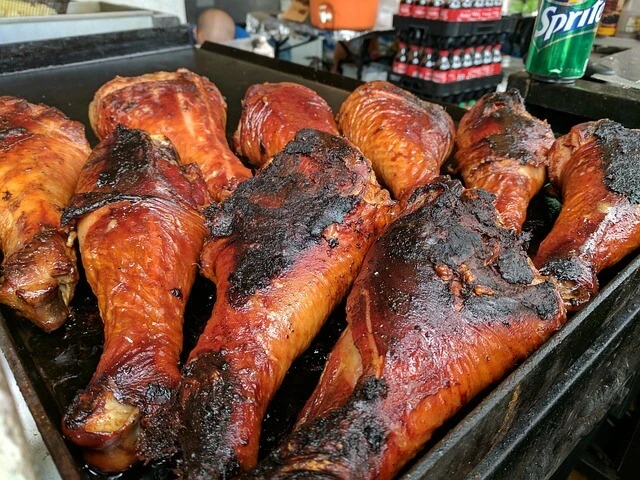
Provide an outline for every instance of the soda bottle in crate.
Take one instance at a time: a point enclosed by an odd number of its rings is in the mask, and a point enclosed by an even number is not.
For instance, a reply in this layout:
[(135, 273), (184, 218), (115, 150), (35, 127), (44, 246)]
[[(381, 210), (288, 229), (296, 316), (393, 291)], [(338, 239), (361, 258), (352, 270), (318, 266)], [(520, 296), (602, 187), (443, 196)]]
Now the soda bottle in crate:
[(455, 22), (459, 20), (460, 11), (461, 7), (461, 0), (445, 0), (445, 4), (443, 6), (440, 11), (440, 20), (451, 22)]
[(438, 52), (438, 56), (432, 77), (432, 81), (436, 83), (447, 83), (448, 79), (448, 73), (451, 67), (450, 60), (450, 51), (447, 49), (442, 49)]
[(474, 49), (472, 45), (470, 45), (470, 40), (467, 40), (467, 45), (463, 50), (462, 63), (462, 74), (465, 80), (473, 78), (471, 72), (473, 67), (473, 63)]
[(432, 20), (440, 20), (440, 14), (441, 10), (445, 7), (445, 0), (430, 0), (429, 6), (427, 8), (427, 19)]
[(464, 79), (464, 73), (462, 69), (462, 49), (456, 46), (451, 52), (450, 65), (450, 69), (447, 76), (447, 83), (451, 83), (460, 81)]
[(461, 0), (458, 21), (465, 22), (473, 20), (473, 6), (474, 0)]
[(494, 0), (473, 0), (473, 8), (471, 16), (471, 21), (484, 21), (487, 17), (486, 13), (488, 9), (488, 3)]
[[(400, 39), (400, 50), (395, 58), (393, 72), (406, 76), (399, 83), (440, 99), (475, 99), (486, 90), (494, 90), (497, 78), (501, 72), (501, 35), (499, 28), (509, 22), (498, 22), (491, 24), (482, 22), (500, 12), (501, 0), (412, 0), (401, 5), (410, 4), (415, 20), (397, 22), (406, 27), (412, 27), (409, 32), (405, 31)], [(407, 77), (417, 79), (409, 82)], [(455, 85), (460, 82), (467, 82), (460, 85)]]
[(398, 15), (400, 16), (409, 17), (413, 17), (414, 15), (414, 8), (415, 0), (401, 0), (400, 4), (399, 5)]
[(471, 70), (471, 74), (470, 78), (479, 78), (482, 76), (483, 58), (484, 47), (482, 44), (482, 37), (477, 37), (476, 43), (474, 47), (473, 66)]
[(425, 81), (431, 81), (436, 57), (434, 50), (434, 37), (429, 35), (425, 35), (424, 37), (422, 54), (421, 56), (419, 70), (419, 78)]
[(501, 18), (502, 16), (502, 8), (503, 0), (494, 0), (493, 13), (491, 17), (492, 19), (497, 20)]
[(405, 31), (400, 31), (398, 36), (399, 40), (398, 47), (398, 51), (393, 60), (392, 65), (392, 71), (397, 74), (401, 75), (405, 75), (407, 71), (408, 63), (409, 48), (408, 41), (408, 33)]
[(501, 50), (501, 46), (500, 42), (493, 45), (493, 70), (492, 75), (496, 75), (500, 74), (502, 70), (501, 67), (502, 57)]
[(413, 30), (413, 34), (410, 40), (409, 51), (407, 65), (406, 75), (415, 78), (419, 76), (419, 69), (421, 49), (422, 47), (423, 30), (417, 28)]
[(425, 47), (423, 53), (420, 65), (420, 78), (425, 81), (432, 81), (433, 73), (436, 63), (437, 55), (434, 51), (434, 48), (430, 45)]
[(486, 77), (491, 75), (493, 70), (493, 47), (490, 42), (489, 42), (484, 45), (483, 56), (483, 64), (482, 77)]
[(430, 2), (430, 0), (416, 0), (413, 10), (413, 16), (418, 19), (427, 19), (427, 13)]

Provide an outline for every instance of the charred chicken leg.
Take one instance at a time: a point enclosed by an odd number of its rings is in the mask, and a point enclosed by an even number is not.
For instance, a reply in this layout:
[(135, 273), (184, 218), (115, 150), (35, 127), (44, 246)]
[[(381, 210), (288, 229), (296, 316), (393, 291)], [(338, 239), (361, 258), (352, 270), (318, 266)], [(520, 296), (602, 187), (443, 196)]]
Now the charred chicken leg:
[(226, 103), (217, 87), (206, 79), (185, 69), (179, 69), (175, 72), (158, 72), (130, 78), (118, 77), (102, 86), (96, 93), (89, 107), (89, 115), (92, 126), (98, 138), (104, 139), (119, 123), (131, 128), (144, 130), (151, 134), (159, 134), (167, 136), (175, 146), (183, 164), (196, 163), (200, 168), (212, 196), (217, 202), (227, 197), (239, 183), (250, 177), (251, 173), (230, 150), (226, 138)]
[(61, 326), (69, 314), (68, 306), (78, 280), (77, 262), (70, 229), (60, 226), (61, 212), (72, 196), (81, 170), (90, 152), (89, 146), (84, 136), (84, 128), (80, 123), (69, 120), (62, 112), (50, 107), (32, 104), (18, 98), (5, 96), (0, 98), (0, 185), (0, 245), (4, 258), (0, 275), (0, 302), (9, 305), (21, 315), (48, 332)]
[(339, 127), (343, 134), (356, 145), (371, 162), (378, 178), (392, 193), (396, 199), (407, 198), (416, 187), (430, 183), (438, 174), (441, 166), (451, 152), (454, 142), (454, 126), (452, 120), (442, 107), (421, 100), (409, 93), (387, 82), (375, 81), (364, 84), (356, 89), (342, 104), (337, 119)]
[(499, 380), (536, 349), (561, 326), (566, 317), (561, 299), (553, 283), (538, 274), (525, 253), (520, 239), (514, 233), (496, 225), (496, 215), (489, 195), (481, 190), (464, 190), (458, 181), (446, 180), (422, 188), (416, 199), (415, 210), (393, 223), (371, 248), (346, 302), (348, 326), (329, 359), (319, 385), (303, 411), (300, 423), (288, 439), (245, 478), (279, 478), (390, 479), (416, 454), (439, 426), (482, 390)]
[(323, 98), (314, 91), (302, 85), (286, 82), (280, 83), (253, 84), (247, 91), (242, 103), (242, 115), (233, 139), (234, 147), (237, 153), (244, 156), (256, 167), (261, 167), (284, 148), (295, 136), (298, 131), (305, 128), (315, 129), (338, 135), (338, 131), (331, 109)]
[(324, 132), (306, 129), (300, 131), (292, 142), (252, 179), (245, 182), (222, 204), (213, 206), (207, 214), (212, 236), (205, 242), (202, 257), (203, 273), (217, 284), (217, 298), (211, 318), (184, 368), (180, 399), (180, 444), (183, 455), (180, 465), (184, 477), (190, 479), (228, 478), (239, 471), (252, 467), (256, 463), (262, 418), (269, 402), (293, 360), (307, 347), (330, 313), (346, 293), (379, 229), (387, 222), (391, 204), (387, 192), (380, 188), (366, 159), (344, 139)]
[(177, 152), (164, 136), (151, 137), (142, 131), (119, 126), (96, 147), (82, 173), (75, 196), (64, 214), (65, 222), (76, 218), (80, 248), (87, 279), (97, 298), (105, 334), (104, 349), (96, 371), (86, 390), (80, 392), (69, 407), (62, 424), (64, 434), (85, 449), (85, 456), (91, 464), (105, 471), (117, 471), (125, 469), (138, 459), (147, 460), (164, 456), (174, 448), (174, 437), (163, 421), (168, 418), (167, 409), (173, 404), (181, 377), (178, 364), (182, 343), (182, 327), (184, 308), (196, 275), (197, 263), (206, 232), (201, 211), (209, 201), (207, 188), (196, 165), (179, 166)]
[(551, 150), (549, 157), (549, 173), (552, 183), (562, 191), (562, 209), (551, 231), (541, 244), (533, 261), (543, 273), (556, 276), (568, 310), (575, 310), (584, 305), (598, 290), (597, 274), (604, 269), (613, 265), (640, 246), (640, 130), (630, 130), (610, 120), (602, 120), (595, 122), (583, 123), (572, 128), (570, 133), (558, 139)]
[(554, 141), (554, 135), (548, 124), (530, 115), (525, 109), (523, 100), (518, 91), (513, 89), (506, 92), (486, 95), (462, 117), (457, 131), (456, 142), (458, 148), (455, 157), (457, 172), (461, 173), (467, 188), (481, 188), (490, 192), (496, 196), (494, 204), (505, 227), (519, 232), (525, 220), (527, 208), (531, 199), (542, 187), (546, 178), (547, 154)]

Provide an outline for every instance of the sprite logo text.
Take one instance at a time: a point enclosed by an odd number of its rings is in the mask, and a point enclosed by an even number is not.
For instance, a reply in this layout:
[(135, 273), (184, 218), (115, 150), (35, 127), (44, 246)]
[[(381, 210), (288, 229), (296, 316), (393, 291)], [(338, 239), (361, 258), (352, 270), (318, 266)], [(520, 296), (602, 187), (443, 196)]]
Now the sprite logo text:
[(602, 16), (605, 5), (605, 0), (597, 0), (592, 6), (579, 10), (574, 8), (587, 2), (576, 1), (573, 5), (568, 2), (559, 2), (551, 0), (545, 4), (549, 5), (541, 9), (537, 23), (537, 28), (534, 34), (534, 43), (540, 48), (560, 38), (565, 38), (593, 30), (595, 29)]

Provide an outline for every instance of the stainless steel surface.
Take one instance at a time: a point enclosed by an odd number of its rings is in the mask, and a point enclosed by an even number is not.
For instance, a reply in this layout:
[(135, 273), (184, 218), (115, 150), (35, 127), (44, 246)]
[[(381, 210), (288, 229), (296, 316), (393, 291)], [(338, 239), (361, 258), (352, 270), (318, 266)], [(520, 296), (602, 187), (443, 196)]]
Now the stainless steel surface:
[(25, 42), (112, 32), (152, 28), (158, 26), (166, 27), (179, 25), (178, 18), (167, 14), (148, 10), (136, 9), (129, 7), (109, 4), (105, 2), (69, 2), (68, 14), (34, 17), (20, 17), (0, 18), (0, 44)]
[(17, 410), (4, 371), (4, 362), (0, 362), (0, 478), (16, 480), (35, 480), (33, 464), (33, 459), (29, 451)]
[(627, 87), (640, 89), (640, 43), (636, 48), (627, 50), (601, 58), (597, 63), (611, 68), (615, 73), (615, 75), (594, 74), (593, 78)]
[[(15, 378), (7, 362), (4, 354), (0, 349), (0, 395), (0, 446), (0, 478), (4, 479), (27, 480), (35, 479), (60, 480), (60, 475), (37, 427), (36, 422), (18, 386)], [(10, 414), (10, 418), (2, 416)], [(3, 437), (7, 433), (7, 438)]]

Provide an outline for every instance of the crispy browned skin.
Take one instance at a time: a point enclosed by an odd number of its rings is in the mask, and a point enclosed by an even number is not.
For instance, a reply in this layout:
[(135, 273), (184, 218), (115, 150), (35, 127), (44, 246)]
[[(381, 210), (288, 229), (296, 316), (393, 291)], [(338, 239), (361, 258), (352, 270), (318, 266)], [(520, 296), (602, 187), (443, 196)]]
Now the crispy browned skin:
[(246, 158), (257, 167), (262, 166), (289, 143), (301, 129), (310, 128), (338, 135), (338, 130), (334, 120), (332, 111), (324, 99), (311, 89), (295, 83), (283, 82), (281, 83), (266, 83), (253, 85), (247, 89), (242, 104), (242, 115), (233, 138), (235, 151)]
[(299, 425), (290, 437), (252, 472), (242, 478), (390, 479), (416, 454), (439, 426), (482, 390), (499, 380), (545, 341), (564, 321), (566, 316), (561, 299), (553, 283), (538, 274), (525, 253), (520, 239), (513, 233), (496, 225), (496, 215), (489, 195), (481, 190), (464, 190), (458, 181), (445, 180), (423, 188), (417, 199), (417, 210), (397, 220), (371, 248), (347, 301), (347, 318), (349, 325), (329, 359), (319, 385), (303, 410)]
[(455, 156), (456, 170), (461, 173), (467, 188), (481, 188), (496, 195), (494, 204), (505, 227), (519, 232), (525, 220), (527, 208), (532, 197), (541, 189), (546, 177), (547, 154), (554, 142), (553, 132), (547, 123), (532, 116), (525, 110), (524, 101), (517, 90), (512, 89), (507, 92), (487, 94), (462, 117), (456, 134), (457, 151)]
[(558, 139), (549, 153), (549, 171), (551, 182), (562, 191), (562, 210), (547, 238), (541, 244), (533, 262), (545, 273), (554, 275), (557, 279), (568, 310), (580, 309), (598, 290), (597, 273), (614, 264), (640, 246), (640, 130), (630, 130), (610, 120), (601, 120), (596, 122), (583, 123), (572, 128), (570, 133)]
[(89, 107), (89, 115), (92, 127), (100, 139), (105, 138), (119, 123), (131, 128), (144, 130), (151, 134), (161, 134), (167, 136), (175, 146), (183, 164), (195, 163), (200, 167), (212, 197), (218, 201), (227, 197), (238, 184), (251, 176), (250, 170), (244, 167), (228, 146), (225, 133), (227, 116), (226, 103), (217, 87), (206, 79), (185, 69), (179, 69), (175, 72), (158, 72), (135, 77), (118, 77), (102, 86), (96, 93)]
[(68, 306), (78, 280), (77, 261), (69, 229), (60, 226), (61, 212), (73, 194), (81, 170), (91, 150), (84, 136), (84, 127), (79, 123), (70, 120), (58, 110), (44, 105), (35, 105), (18, 98), (5, 96), (0, 99), (0, 245), (4, 258), (0, 275), (0, 302), (8, 305), (46, 331), (51, 331), (62, 325), (68, 316)]
[(451, 152), (454, 142), (454, 126), (452, 120), (442, 107), (420, 100), (413, 95), (387, 82), (373, 81), (358, 87), (342, 104), (337, 119), (339, 127), (345, 136), (355, 144), (371, 162), (378, 178), (392, 193), (397, 200), (408, 197), (415, 188), (430, 183), (438, 174), (441, 166)]
[(77, 191), (63, 217), (65, 221), (76, 219), (81, 253), (87, 279), (97, 298), (105, 334), (104, 350), (96, 371), (87, 388), (76, 397), (65, 415), (62, 426), (65, 435), (85, 449), (85, 456), (91, 464), (105, 471), (121, 471), (136, 461), (162, 457), (173, 450), (172, 431), (165, 427), (166, 411), (175, 400), (181, 376), (178, 365), (182, 342), (183, 312), (196, 274), (197, 262), (206, 232), (201, 210), (210, 199), (199, 169), (193, 164), (180, 167), (177, 153), (165, 136), (151, 137), (142, 131), (120, 126), (96, 147), (82, 173)]
[(211, 318), (184, 368), (180, 399), (182, 431), (180, 437), (183, 456), (180, 466), (185, 479), (226, 478), (256, 464), (262, 418), (268, 404), (293, 360), (307, 347), (333, 309), (346, 293), (379, 229), (387, 222), (391, 203), (387, 192), (379, 187), (367, 160), (344, 139), (322, 132), (304, 129), (255, 177), (239, 186), (232, 196), (219, 206), (212, 207), (208, 217), (212, 235), (205, 244), (202, 259), (204, 273), (217, 284), (217, 298)]

